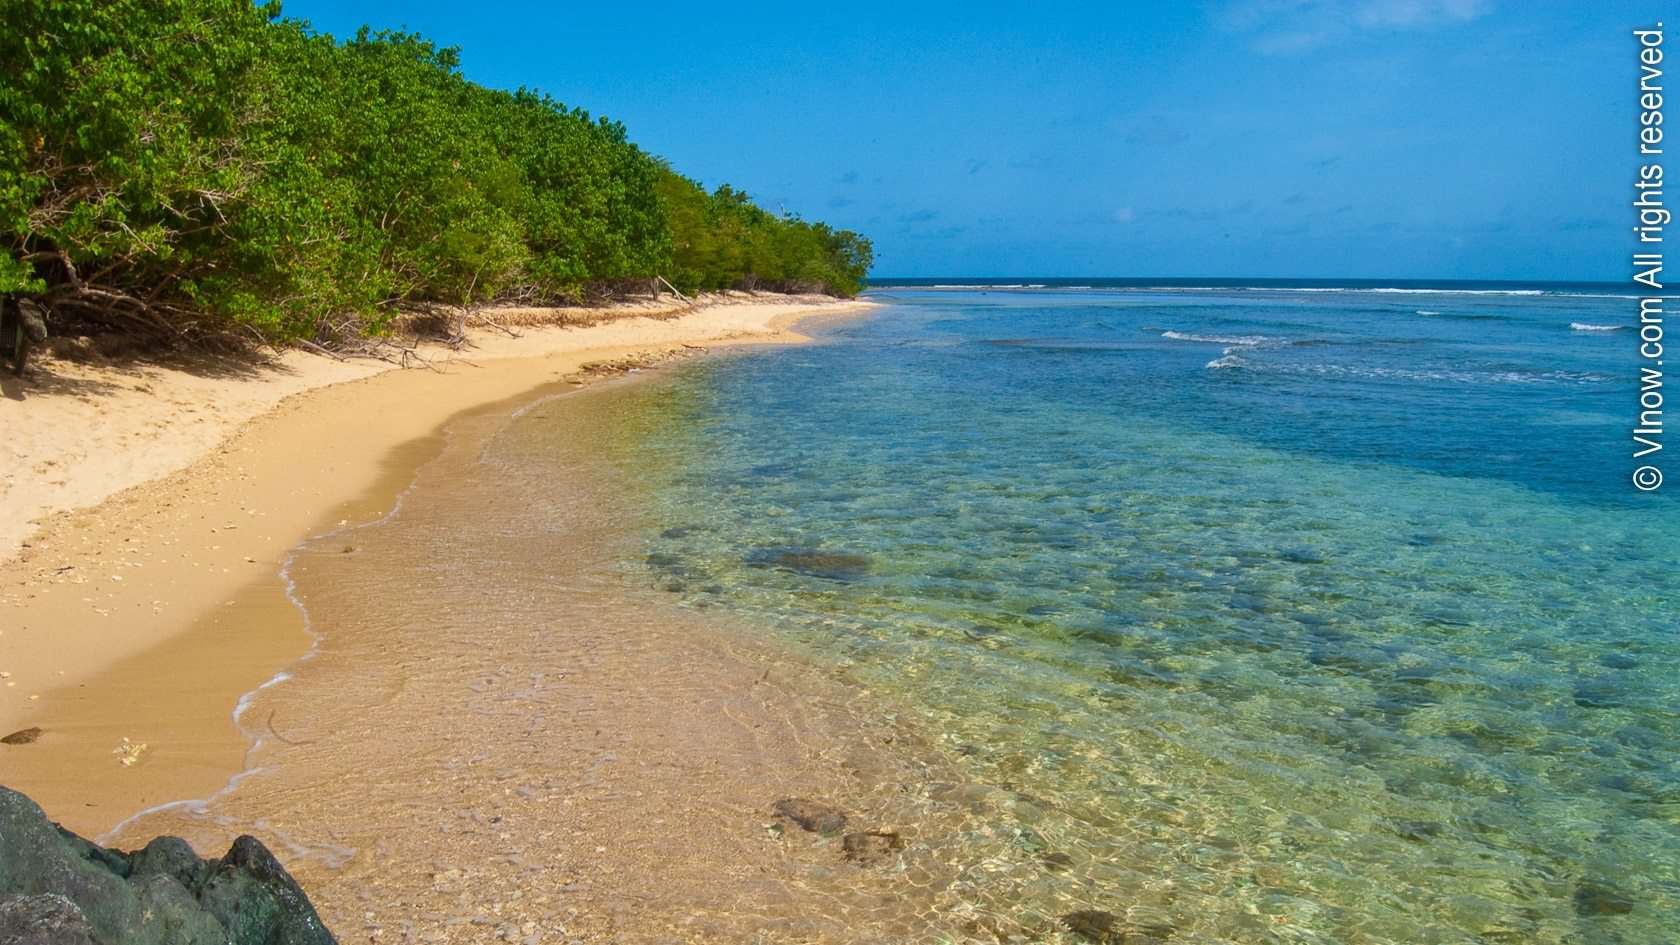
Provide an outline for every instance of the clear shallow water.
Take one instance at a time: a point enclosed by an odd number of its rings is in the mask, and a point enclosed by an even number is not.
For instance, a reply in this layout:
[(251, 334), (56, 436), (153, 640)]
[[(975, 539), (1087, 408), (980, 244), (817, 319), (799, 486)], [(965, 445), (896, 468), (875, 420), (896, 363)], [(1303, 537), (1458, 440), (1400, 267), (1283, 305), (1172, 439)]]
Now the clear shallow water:
[[(1647, 943), (1673, 941), (1680, 926), (1680, 650), (1673, 631), (1680, 521), (1670, 496), (1637, 496), (1627, 483), (1633, 367), (1630, 332), (1571, 328), (1628, 324), (1627, 300), (1577, 295), (1202, 291), (890, 292), (893, 308), (839, 330), (830, 344), (686, 367), (662, 392), (663, 407), (620, 461), (651, 489), (655, 523), (646, 534), (648, 576), (692, 605), (744, 612), (914, 706), (959, 762), (991, 790), (977, 851), (1009, 838), (1019, 862), (977, 861), (972, 870), (1027, 875), (977, 912), (1043, 917), (1086, 907), (1114, 912), (1135, 941), (1389, 943), (1468, 942)], [(986, 922), (1001, 936), (1035, 925)]]

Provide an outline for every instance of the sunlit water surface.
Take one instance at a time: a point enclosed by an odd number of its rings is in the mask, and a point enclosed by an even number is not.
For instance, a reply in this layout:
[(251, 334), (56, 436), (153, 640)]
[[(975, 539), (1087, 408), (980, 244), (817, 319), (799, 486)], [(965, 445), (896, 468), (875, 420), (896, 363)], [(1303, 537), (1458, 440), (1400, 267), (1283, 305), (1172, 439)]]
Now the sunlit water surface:
[[(912, 706), (947, 752), (991, 792), (986, 869), (1041, 871), (1010, 908), (1041, 916), (1084, 907), (1116, 915), (1111, 941), (1394, 943), (1652, 943), (1673, 941), (1680, 926), (1680, 651), (1674, 633), (1680, 519), (1671, 496), (1636, 494), (1629, 484), (1635, 344), (1630, 325), (1631, 301), (1578, 294), (1046, 290), (1037, 292), (890, 292), (891, 308), (834, 331), (827, 344), (690, 365), (660, 388), (661, 411), (620, 458), (626, 479), (652, 490), (644, 578), (694, 607), (737, 612)], [(1018, 864), (999, 864), (989, 846), (1002, 832)]]

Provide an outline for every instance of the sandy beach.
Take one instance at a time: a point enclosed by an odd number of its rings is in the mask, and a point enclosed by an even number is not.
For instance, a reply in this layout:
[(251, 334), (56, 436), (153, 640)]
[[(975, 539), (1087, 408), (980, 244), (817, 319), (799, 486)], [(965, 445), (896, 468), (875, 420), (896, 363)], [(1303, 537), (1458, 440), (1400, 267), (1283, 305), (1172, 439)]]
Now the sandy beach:
[(802, 341), (789, 325), (803, 317), (861, 311), (868, 304), (735, 295), (675, 317), (631, 311), (582, 328), (542, 325), (544, 312), (499, 312), (501, 322), (537, 322), (508, 333), (488, 328), (473, 331), (464, 350), (425, 349), (431, 368), (398, 370), (382, 361), (288, 352), (270, 363), (216, 372), (55, 362), (22, 385), (7, 379), (0, 525), (0, 682), (0, 733), (39, 727), (44, 732), (32, 745), (2, 747), (8, 785), (28, 792), (67, 827), (99, 835), (138, 810), (167, 801), (207, 796), (240, 769), (248, 745), (229, 717), (235, 701), (307, 650), (309, 640), (277, 574), (284, 554), (312, 533), (385, 515), (422, 462), (441, 448), (440, 429), (453, 417), (551, 386), (560, 391), (585, 383), (587, 366), (692, 353), (710, 345)]
[[(826, 659), (770, 642), (763, 627), (680, 606), (667, 589), (624, 580), (641, 506), (611, 465), (642, 422), (671, 422), (657, 365), (714, 346), (805, 341), (796, 324), (864, 312), (870, 304), (803, 301), (718, 303), (676, 320), (628, 318), (585, 329), (533, 329), (520, 338), (481, 338), (473, 354), (424, 370), (389, 370), (288, 356), (282, 388), (332, 379), (289, 395), (247, 392), (237, 404), (279, 403), (246, 421), (198, 458), (182, 445), (185, 469), (125, 488), (95, 507), (54, 512), (5, 567), (5, 731), (40, 727), (33, 742), (0, 746), (7, 786), (26, 793), (63, 826), (122, 850), (171, 834), (208, 854), (249, 833), (277, 852), (341, 942), (818, 942), (927, 940), (957, 910), (978, 931), (1043, 872), (1035, 859), (1005, 866), (989, 817), (997, 790), (965, 782), (913, 720)], [(120, 446), (97, 482), (79, 481), (83, 493), (125, 485)], [(109, 408), (101, 421), (116, 430), (128, 399)], [(152, 373), (149, 387), (169, 391), (170, 375)]]

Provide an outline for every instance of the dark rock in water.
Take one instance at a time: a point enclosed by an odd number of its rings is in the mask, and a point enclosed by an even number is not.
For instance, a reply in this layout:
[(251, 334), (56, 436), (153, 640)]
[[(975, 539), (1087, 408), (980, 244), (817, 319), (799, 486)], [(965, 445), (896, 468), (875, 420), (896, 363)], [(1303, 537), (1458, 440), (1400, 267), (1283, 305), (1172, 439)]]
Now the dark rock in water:
[(261, 843), (247, 835), (237, 839), (225, 857), (201, 861), (185, 842), (176, 838), (157, 838), (140, 851), (127, 853), (102, 848), (52, 824), (36, 804), (17, 792), (0, 787), (0, 919), (0, 942), (85, 943), (92, 945), (337, 945), (300, 888)]
[(1599, 659), (1599, 664), (1612, 669), (1632, 669), (1640, 666), (1640, 660), (1635, 656), (1624, 653), (1609, 653), (1602, 655)]
[(1432, 707), (1439, 704), (1439, 700), (1434, 697), (1429, 689), (1409, 687), (1389, 687), (1372, 703), (1375, 708), (1390, 718), (1399, 718), (1418, 710)]
[(654, 552), (646, 555), (645, 560), (650, 567), (658, 570), (681, 573), (686, 570), (682, 558), (676, 555), (662, 552)]
[(1162, 945), (1170, 940), (1177, 931), (1174, 927), (1164, 924), (1124, 927), (1119, 917), (1109, 912), (1097, 910), (1082, 910), (1062, 916), (1061, 921), (1067, 929), (1082, 940), (1100, 945)]
[(1119, 945), (1124, 937), (1118, 917), (1109, 912), (1098, 910), (1081, 910), (1061, 916), (1061, 921), (1068, 930), (1083, 940), (1104, 945)]
[(1574, 703), (1584, 708), (1618, 708), (1624, 704), (1617, 687), (1613, 684), (1585, 683), (1576, 683), (1574, 691)]
[(843, 830), (847, 821), (845, 813), (837, 808), (806, 799), (790, 798), (777, 801), (772, 808), (773, 813), (796, 824), (804, 830), (824, 834), (836, 834)]
[(40, 727), (30, 727), (12, 733), (0, 738), (0, 742), (9, 745), (21, 745), (33, 743), (44, 733)]
[(906, 844), (896, 832), (886, 831), (865, 831), (846, 834), (843, 838), (842, 845), (845, 857), (849, 861), (865, 865), (873, 865), (890, 860)]
[(690, 526), (679, 526), (665, 529), (660, 534), (661, 537), (667, 539), (675, 539), (685, 537), (693, 533), (696, 530)]
[(1420, 843), (1427, 843), (1433, 838), (1438, 837), (1442, 831), (1442, 825), (1438, 823), (1429, 821), (1406, 819), (1396, 819), (1391, 822), (1392, 828), (1396, 834), (1406, 839)]
[(1635, 901), (1616, 890), (1596, 883), (1584, 881), (1578, 886), (1574, 895), (1574, 907), (1577, 914), (1583, 917), (1621, 915), (1631, 912), (1635, 906)]
[(101, 945), (83, 913), (67, 898), (55, 893), (27, 896), (13, 896), (0, 901), (0, 943), (7, 945)]
[(771, 548), (755, 549), (746, 556), (746, 563), (752, 566), (782, 570), (823, 578), (842, 581), (854, 580), (868, 573), (870, 566), (869, 558), (851, 553), (805, 548)]
[(210, 865), (210, 875), (197, 894), (204, 908), (219, 919), (233, 941), (272, 943), (276, 945), (302, 945), (318, 942), (333, 942), (302, 890), (267, 849), (255, 837), (237, 837), (226, 856)]
[(1063, 871), (1071, 868), (1075, 862), (1069, 854), (1061, 852), (1047, 852), (1040, 856), (1039, 861), (1047, 870), (1056, 871)]
[(982, 624), (974, 624), (961, 630), (967, 638), (992, 648), (996, 648), (1010, 645), (1012, 641), (1005, 630), (995, 627)]

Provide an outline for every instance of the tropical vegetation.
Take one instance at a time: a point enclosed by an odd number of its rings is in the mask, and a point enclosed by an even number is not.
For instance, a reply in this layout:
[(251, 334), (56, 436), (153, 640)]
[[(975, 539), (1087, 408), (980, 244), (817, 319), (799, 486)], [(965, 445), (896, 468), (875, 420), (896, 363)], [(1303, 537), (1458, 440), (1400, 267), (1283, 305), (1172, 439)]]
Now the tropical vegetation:
[(179, 339), (238, 329), (272, 340), (380, 333), (396, 314), (416, 306), (469, 306), (496, 300), (572, 301), (647, 289), (661, 278), (683, 292), (737, 288), (856, 293), (872, 260), (870, 242), (854, 233), (767, 212), (729, 185), (709, 191), (631, 143), (625, 127), (531, 90), (492, 90), (463, 78), (457, 52), (408, 33), (363, 31), (343, 42), (247, 0), (6, 0), (0, 22), (0, 294), (36, 299), (60, 321), (93, 321)]

